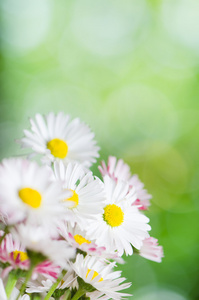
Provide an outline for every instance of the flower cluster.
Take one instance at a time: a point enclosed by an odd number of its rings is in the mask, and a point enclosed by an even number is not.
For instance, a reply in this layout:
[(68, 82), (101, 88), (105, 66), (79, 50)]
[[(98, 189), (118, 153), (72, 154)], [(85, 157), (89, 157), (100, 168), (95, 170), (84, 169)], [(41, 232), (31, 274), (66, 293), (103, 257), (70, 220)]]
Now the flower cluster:
[[(16, 299), (31, 300), (45, 299), (99, 300), (114, 299), (119, 300), (131, 296), (120, 291), (129, 287), (131, 283), (124, 283), (125, 278), (121, 277), (121, 272), (114, 269), (117, 264), (124, 262), (122, 255), (138, 254), (153, 261), (160, 262), (163, 256), (163, 251), (157, 240), (149, 235), (150, 228), (149, 220), (143, 212), (149, 208), (151, 196), (145, 189), (143, 184), (136, 175), (131, 175), (129, 166), (120, 159), (110, 156), (107, 164), (103, 161), (99, 167), (101, 179), (95, 176), (89, 169), (99, 156), (99, 148), (89, 127), (78, 119), (70, 120), (69, 116), (62, 113), (51, 113), (46, 116), (38, 114), (30, 122), (31, 130), (24, 130), (24, 137), (18, 141), (23, 148), (32, 148), (29, 159), (17, 158), (4, 159), (0, 165), (0, 270), (1, 274), (0, 285), (1, 300)], [(36, 154), (39, 164), (31, 160)]]

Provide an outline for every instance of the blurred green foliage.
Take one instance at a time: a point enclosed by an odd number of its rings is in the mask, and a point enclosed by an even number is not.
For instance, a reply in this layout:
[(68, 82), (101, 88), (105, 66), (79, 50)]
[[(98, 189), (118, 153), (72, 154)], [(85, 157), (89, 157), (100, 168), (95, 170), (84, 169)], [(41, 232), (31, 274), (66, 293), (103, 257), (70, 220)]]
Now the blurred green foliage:
[[(101, 148), (101, 159), (107, 160), (109, 155), (114, 155), (125, 160), (131, 167), (132, 173), (137, 173), (153, 197), (152, 204), (147, 214), (150, 218), (152, 228), (151, 235), (159, 239), (159, 243), (164, 247), (165, 258), (161, 264), (148, 261), (135, 255), (126, 259), (127, 263), (122, 265), (123, 275), (133, 282), (130, 290), (136, 300), (181, 300), (185, 299), (194, 300), (199, 299), (198, 287), (199, 283), (199, 237), (198, 230), (199, 208), (199, 190), (198, 179), (199, 171), (198, 140), (199, 128), (199, 2), (194, 0), (133, 0), (94, 0), (59, 0), (2, 0), (0, 4), (1, 14), (1, 66), (0, 139), (0, 152), (1, 158), (20, 155), (21, 151), (14, 140), (23, 136), (23, 131), (28, 125), (28, 118), (33, 117), (36, 112), (42, 113), (63, 111), (88, 123), (94, 132)], [(99, 175), (96, 164), (92, 170)]]

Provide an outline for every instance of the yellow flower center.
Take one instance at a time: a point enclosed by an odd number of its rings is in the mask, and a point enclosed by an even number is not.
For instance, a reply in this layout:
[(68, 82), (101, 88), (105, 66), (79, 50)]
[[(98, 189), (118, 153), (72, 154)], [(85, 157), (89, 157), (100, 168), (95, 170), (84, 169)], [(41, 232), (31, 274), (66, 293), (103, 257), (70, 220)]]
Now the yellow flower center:
[(109, 204), (104, 208), (104, 212), (103, 217), (105, 222), (106, 221), (108, 225), (113, 226), (111, 227), (116, 227), (121, 225), (124, 219), (124, 214), (121, 208), (118, 206), (114, 204)]
[(13, 254), (13, 257), (15, 261), (17, 258), (18, 256), (21, 262), (22, 262), (28, 259), (29, 259), (29, 258), (26, 252), (18, 251), (19, 250), (15, 250), (12, 252), (10, 253)]
[[(99, 273), (95, 271), (94, 271), (93, 275), (91, 280), (92, 280), (99, 275)], [(86, 278), (87, 278), (91, 270), (92, 269), (88, 269), (86, 276)], [(98, 281), (99, 282), (103, 281), (103, 280), (102, 276)]]
[(32, 207), (33, 208), (39, 208), (41, 204), (42, 198), (40, 193), (36, 190), (29, 188), (23, 188), (19, 190), (18, 194), (22, 201), (26, 204)]
[(74, 208), (78, 206), (79, 202), (79, 197), (75, 190), (70, 190), (73, 194), (72, 193), (72, 197), (66, 199), (63, 201), (73, 201), (74, 202), (74, 206), (73, 204), (70, 208)]
[(90, 244), (92, 242), (86, 239), (80, 235), (76, 234), (78, 235), (74, 235), (74, 238), (76, 242), (80, 245), (84, 243)]
[(51, 152), (51, 154), (55, 157), (62, 159), (64, 159), (66, 156), (68, 152), (68, 146), (65, 141), (61, 140), (57, 138), (56, 138), (54, 139), (53, 139), (47, 143), (47, 147)]

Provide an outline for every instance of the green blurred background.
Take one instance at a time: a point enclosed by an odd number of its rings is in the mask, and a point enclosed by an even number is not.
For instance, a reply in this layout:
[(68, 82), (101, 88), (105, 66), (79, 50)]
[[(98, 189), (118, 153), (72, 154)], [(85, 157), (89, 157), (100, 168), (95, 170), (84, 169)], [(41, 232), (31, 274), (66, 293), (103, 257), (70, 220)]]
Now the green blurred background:
[[(1, 55), (0, 154), (2, 158), (21, 154), (21, 150), (14, 140), (23, 136), (22, 130), (28, 127), (28, 117), (34, 117), (36, 112), (44, 113), (64, 111), (74, 117), (79, 117), (88, 124), (96, 134), (96, 138), (101, 148), (101, 159), (107, 160), (109, 154), (125, 160), (131, 167), (132, 173), (137, 173), (147, 189), (153, 195), (152, 204), (147, 214), (150, 218), (152, 228), (151, 235), (159, 239), (159, 243), (164, 247), (165, 258), (161, 264), (148, 261), (135, 255), (126, 259), (128, 263), (122, 266), (123, 274), (133, 284), (129, 291), (135, 296), (130, 298), (137, 300), (199, 300), (199, 246), (198, 242), (199, 198), (198, 176), (199, 172), (198, 138), (199, 128), (199, 2), (195, 0), (107, 0), (0, 0), (1, 19)], [(98, 176), (97, 166), (92, 168)]]

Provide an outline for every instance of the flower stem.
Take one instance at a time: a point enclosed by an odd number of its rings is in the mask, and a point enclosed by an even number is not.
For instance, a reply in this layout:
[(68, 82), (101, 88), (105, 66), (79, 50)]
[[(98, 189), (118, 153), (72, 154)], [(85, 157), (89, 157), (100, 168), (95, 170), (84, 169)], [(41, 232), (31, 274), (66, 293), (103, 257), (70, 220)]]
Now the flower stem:
[(51, 287), (44, 299), (45, 300), (51, 299), (50, 298), (51, 296), (57, 287), (59, 283), (58, 279)]
[(77, 300), (82, 296), (84, 295), (86, 291), (84, 290), (86, 289), (81, 289), (81, 288), (78, 290), (77, 291), (71, 300)]
[(70, 289), (68, 289), (65, 294), (64, 300), (70, 300), (71, 298), (71, 294)]
[(17, 298), (15, 299), (18, 300), (21, 295), (23, 295), (24, 292), (28, 281), (29, 281), (32, 275), (33, 270), (35, 266), (35, 264), (31, 264), (30, 268), (27, 273), (25, 280), (20, 289), (20, 292)]
[(12, 272), (10, 272), (8, 278), (7, 283), (5, 289), (7, 297), (9, 298), (12, 292), (12, 291), (16, 284), (18, 279), (16, 275), (17, 274), (15, 274)]
[(45, 300), (51, 299), (49, 298), (51, 297), (53, 293), (56, 289), (58, 285), (66, 273), (66, 271), (63, 271), (61, 275), (57, 280), (51, 287), (44, 299)]

